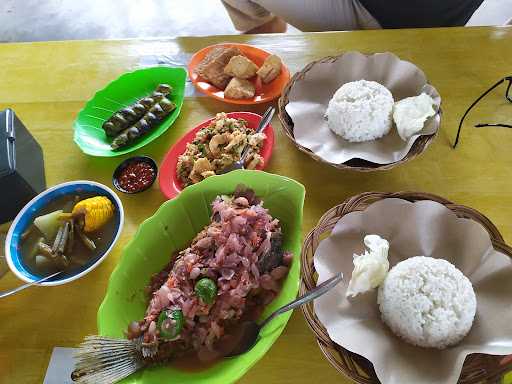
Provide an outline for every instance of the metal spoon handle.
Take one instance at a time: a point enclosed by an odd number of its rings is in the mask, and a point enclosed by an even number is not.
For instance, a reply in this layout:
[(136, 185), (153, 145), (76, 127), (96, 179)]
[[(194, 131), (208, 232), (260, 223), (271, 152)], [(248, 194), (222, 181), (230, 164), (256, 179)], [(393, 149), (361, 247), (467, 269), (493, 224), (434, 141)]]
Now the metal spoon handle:
[(281, 314), (298, 307), (311, 301), (321, 296), (327, 292), (343, 280), (343, 275), (340, 271), (339, 273), (324, 282), (295, 300), (273, 312), (270, 316), (261, 323), (260, 328), (262, 328), (275, 317)]
[(260, 123), (254, 133), (258, 133), (264, 130), (268, 124), (269, 124), (273, 117), (275, 110), (275, 108), (271, 106), (265, 112)]
[[(269, 107), (265, 112), (256, 130), (255, 129), (255, 133), (258, 133), (264, 130), (270, 122), (273, 116), (275, 111), (275, 107)], [(243, 163), (249, 151), (249, 145), (246, 144), (246, 145), (243, 150), (240, 157), (240, 161)]]
[(40, 279), (20, 286), (13, 289), (1, 292), (0, 293), (0, 299), (20, 291), (31, 286), (36, 285), (45, 281), (63, 272), (59, 271)]

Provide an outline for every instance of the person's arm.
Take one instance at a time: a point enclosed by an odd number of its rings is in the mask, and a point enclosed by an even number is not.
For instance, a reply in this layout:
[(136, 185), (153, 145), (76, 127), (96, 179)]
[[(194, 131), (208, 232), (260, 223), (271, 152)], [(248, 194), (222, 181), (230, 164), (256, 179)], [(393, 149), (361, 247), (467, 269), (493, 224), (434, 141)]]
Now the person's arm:
[(277, 33), (286, 31), (286, 24), (282, 19), (271, 14), (268, 10), (249, 0), (221, 0), (227, 11), (236, 29), (244, 33)]
[(243, 33), (250, 34), (273, 33), (282, 33), (286, 32), (287, 28), (287, 23), (282, 19), (276, 16), (272, 20), (260, 26), (254, 28)]

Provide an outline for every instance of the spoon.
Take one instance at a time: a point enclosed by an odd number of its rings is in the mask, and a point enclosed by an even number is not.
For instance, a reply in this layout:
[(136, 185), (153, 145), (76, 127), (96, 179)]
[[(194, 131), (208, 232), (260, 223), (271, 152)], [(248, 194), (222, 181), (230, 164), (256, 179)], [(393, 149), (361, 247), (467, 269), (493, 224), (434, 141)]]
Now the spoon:
[(52, 274), (42, 278), (26, 284), (20, 286), (13, 289), (1, 292), (0, 293), (0, 299), (20, 291), (31, 286), (36, 285), (62, 273), (62, 271), (59, 271)]
[(309, 302), (321, 296), (337, 285), (343, 278), (343, 274), (340, 272), (333, 277), (327, 280), (302, 296), (275, 311), (261, 323), (259, 324), (254, 321), (246, 321), (236, 328), (233, 334), (225, 337), (221, 339), (218, 348), (223, 357), (233, 357), (244, 353), (251, 349), (256, 344), (260, 330), (272, 320), (279, 315)]
[[(240, 159), (220, 171), (218, 174), (223, 174), (239, 169), (243, 169), (245, 168), (244, 164), (250, 148), (248, 144), (246, 144), (240, 155)], [(263, 131), (267, 127), (271, 120), (275, 111), (275, 107), (269, 107), (265, 112), (255, 132), (255, 133), (259, 133)]]

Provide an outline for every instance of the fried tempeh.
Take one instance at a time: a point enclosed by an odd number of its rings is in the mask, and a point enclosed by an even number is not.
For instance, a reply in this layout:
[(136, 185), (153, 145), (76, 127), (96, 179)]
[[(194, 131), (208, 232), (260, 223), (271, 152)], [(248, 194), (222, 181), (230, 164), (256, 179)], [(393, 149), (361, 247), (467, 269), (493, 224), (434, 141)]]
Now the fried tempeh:
[(281, 68), (282, 64), (281, 59), (276, 55), (269, 55), (265, 60), (263, 64), (257, 72), (257, 74), (261, 79), (264, 84), (267, 84), (274, 80), (281, 72)]
[(233, 56), (242, 55), (241, 51), (235, 47), (223, 48), (225, 47), (219, 47), (211, 50), (199, 64), (195, 71), (198, 75), (218, 88), (224, 90), (231, 78), (231, 76), (224, 73), (224, 69)]
[(241, 55), (237, 55), (232, 57), (224, 69), (224, 73), (228, 75), (242, 79), (248, 79), (256, 75), (258, 68), (256, 64), (246, 57)]
[(254, 84), (247, 80), (243, 79), (233, 78), (229, 83), (224, 92), (224, 96), (229, 98), (238, 99), (245, 99), (254, 97), (255, 93), (255, 88)]

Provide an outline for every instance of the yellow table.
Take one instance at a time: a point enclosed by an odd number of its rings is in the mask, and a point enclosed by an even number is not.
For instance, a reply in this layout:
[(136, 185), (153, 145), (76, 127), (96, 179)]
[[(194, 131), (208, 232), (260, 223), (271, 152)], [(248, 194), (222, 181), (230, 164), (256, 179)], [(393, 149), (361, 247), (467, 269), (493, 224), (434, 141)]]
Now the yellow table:
[[(169, 59), (182, 63), (194, 52), (205, 46), (227, 40), (253, 44), (279, 54), (294, 72), (313, 59), (350, 50), (357, 50), (368, 53), (390, 51), (422, 68), (443, 97), (442, 130), (432, 146), (418, 159), (387, 172), (371, 173), (342, 172), (317, 162), (296, 150), (282, 133), (277, 118), (273, 121), (277, 134), (274, 154), (268, 170), (291, 177), (303, 183), (307, 188), (303, 232), (309, 231), (324, 211), (352, 195), (369, 190), (416, 190), (436, 193), (454, 201), (474, 207), (488, 216), (502, 232), (506, 240), (512, 241), (512, 202), (511, 131), (504, 129), (472, 129), (476, 122), (512, 122), (512, 108), (503, 98), (504, 86), (489, 95), (468, 117), (459, 148), (451, 149), (459, 118), (476, 97), (510, 70), (512, 61), (512, 27), (497, 28), (466, 28), (415, 30), (399, 30), (256, 36), (229, 36), (159, 40), (83, 41), (0, 45), (0, 108), (12, 107), (43, 147), (48, 186), (75, 179), (91, 179), (110, 185), (111, 173), (122, 158), (101, 159), (83, 155), (72, 140), (72, 123), (78, 111), (95, 92), (122, 73), (154, 60), (156, 55), (167, 55)], [(102, 265), (82, 279), (64, 286), (49, 288), (32, 288), (0, 301), (0, 383), (41, 383), (54, 346), (75, 347), (84, 336), (96, 332), (96, 312), (105, 292), (109, 276), (119, 259), (122, 249), (141, 221), (155, 212), (164, 200), (156, 185), (141, 196), (121, 196), (126, 212), (126, 223), (121, 239), (113, 252)], [(242, 379), (240, 383), (290, 383), (330, 382), (347, 383), (322, 356), (300, 312), (296, 310), (283, 335), (265, 357)], [(194, 96), (186, 99), (179, 119), (164, 135), (137, 153), (152, 155), (158, 162), (175, 140), (197, 123), (219, 111), (234, 111), (239, 109), (208, 98)], [(0, 291), (20, 284), (9, 272), (0, 282)], [(265, 105), (246, 109), (262, 113)]]

